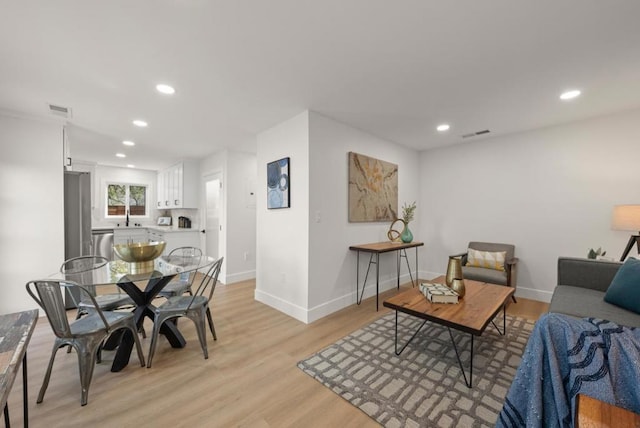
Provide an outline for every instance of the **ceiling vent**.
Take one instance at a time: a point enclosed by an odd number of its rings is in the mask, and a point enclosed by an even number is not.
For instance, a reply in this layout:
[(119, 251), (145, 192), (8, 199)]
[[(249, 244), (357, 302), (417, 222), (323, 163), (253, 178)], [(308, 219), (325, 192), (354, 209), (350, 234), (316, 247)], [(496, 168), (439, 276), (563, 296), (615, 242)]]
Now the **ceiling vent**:
[(462, 137), (463, 139), (473, 137), (482, 135), (490, 133), (490, 130), (486, 129), (484, 130), (483, 130), (466, 134), (462, 135)]
[(70, 107), (66, 107), (52, 104), (47, 104), (49, 112), (50, 113), (57, 116), (62, 117), (69, 119), (72, 117), (72, 111)]

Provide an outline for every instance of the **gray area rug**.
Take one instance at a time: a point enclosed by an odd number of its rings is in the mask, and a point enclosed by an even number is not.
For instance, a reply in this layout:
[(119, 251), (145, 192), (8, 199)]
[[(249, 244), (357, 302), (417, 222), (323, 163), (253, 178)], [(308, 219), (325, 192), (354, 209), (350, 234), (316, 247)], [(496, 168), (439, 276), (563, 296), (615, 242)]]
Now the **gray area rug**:
[[(466, 387), (447, 328), (428, 322), (399, 357), (394, 354), (395, 312), (392, 312), (298, 363), (298, 367), (384, 426), (389, 427), (490, 427), (494, 426), (519, 363), (534, 323), (521, 318), (507, 316), (507, 333), (500, 337), (493, 325), (489, 325), (482, 336), (474, 338), (473, 389)], [(422, 321), (400, 312), (398, 320), (401, 343), (406, 343)], [(452, 330), (468, 376), (470, 335)], [(496, 319), (496, 324), (502, 329), (502, 313)]]

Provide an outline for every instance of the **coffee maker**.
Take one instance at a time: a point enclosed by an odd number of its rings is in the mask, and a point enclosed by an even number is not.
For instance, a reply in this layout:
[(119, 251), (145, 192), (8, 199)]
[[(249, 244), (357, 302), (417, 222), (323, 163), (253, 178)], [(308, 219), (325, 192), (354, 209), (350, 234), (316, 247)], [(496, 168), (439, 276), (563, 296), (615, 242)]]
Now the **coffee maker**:
[(178, 219), (179, 220), (178, 225), (179, 228), (191, 228), (191, 220), (187, 217), (183, 216), (179, 216)]

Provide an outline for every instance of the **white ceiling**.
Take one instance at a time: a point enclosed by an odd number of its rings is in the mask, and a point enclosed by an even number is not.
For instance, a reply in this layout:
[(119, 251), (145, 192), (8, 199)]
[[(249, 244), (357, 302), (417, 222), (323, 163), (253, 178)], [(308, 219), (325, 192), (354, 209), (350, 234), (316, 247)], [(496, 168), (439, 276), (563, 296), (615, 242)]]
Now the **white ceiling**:
[[(640, 0), (619, 0), (412, 0), (134, 0), (87, 1), (83, 0), (0, 0), (0, 108), (47, 117), (46, 102), (73, 108), (74, 157), (112, 165), (132, 164), (154, 170), (180, 158), (205, 156), (225, 147), (254, 152), (256, 134), (308, 109), (417, 150), (459, 143), (463, 134), (484, 129), (497, 136), (640, 107)], [(569, 103), (557, 100), (560, 92), (569, 88), (582, 88), (583, 96)], [(153, 89), (158, 82), (172, 83), (178, 92), (170, 98)], [(446, 121), (453, 127), (446, 135), (436, 133), (435, 126)], [(139, 129), (130, 124), (136, 117), (149, 121), (149, 128)], [(125, 148), (120, 143), (124, 138), (136, 141), (135, 148)], [(123, 150), (129, 157), (120, 161), (113, 154)]]

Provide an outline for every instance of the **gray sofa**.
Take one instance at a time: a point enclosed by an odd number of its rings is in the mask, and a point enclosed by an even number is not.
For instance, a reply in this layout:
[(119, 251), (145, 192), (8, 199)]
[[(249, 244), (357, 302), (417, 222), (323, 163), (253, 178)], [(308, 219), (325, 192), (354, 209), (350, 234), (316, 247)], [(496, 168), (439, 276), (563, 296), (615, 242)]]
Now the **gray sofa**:
[(558, 262), (558, 284), (554, 291), (549, 308), (549, 312), (561, 313), (580, 318), (591, 317), (612, 321), (622, 325), (640, 327), (640, 314), (635, 313), (608, 303), (603, 300), (605, 293), (617, 271), (623, 263), (579, 258), (559, 257)]

